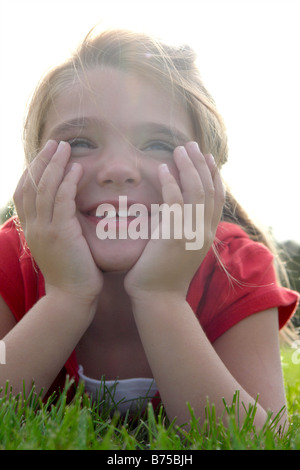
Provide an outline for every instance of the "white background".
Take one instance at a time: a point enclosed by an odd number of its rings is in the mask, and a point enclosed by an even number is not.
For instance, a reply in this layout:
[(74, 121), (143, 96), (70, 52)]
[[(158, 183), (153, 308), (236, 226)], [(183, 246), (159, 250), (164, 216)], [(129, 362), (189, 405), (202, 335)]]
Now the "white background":
[(0, 206), (4, 205), (11, 196), (22, 172), (23, 156), (21, 142), (22, 122), (26, 103), (41, 75), (51, 66), (64, 59), (90, 29), (100, 21), (106, 26), (132, 27), (151, 32), (169, 40), (188, 43), (197, 51), (200, 69), (207, 87), (212, 93), (227, 125), (230, 151), (229, 162), (224, 168), (224, 176), (229, 183), (236, 197), (254, 218), (267, 227), (272, 227), (275, 237), (280, 241), (292, 239), (300, 243), (300, 90), (300, 0), (118, 0), (0, 0), (0, 65), (0, 118)]

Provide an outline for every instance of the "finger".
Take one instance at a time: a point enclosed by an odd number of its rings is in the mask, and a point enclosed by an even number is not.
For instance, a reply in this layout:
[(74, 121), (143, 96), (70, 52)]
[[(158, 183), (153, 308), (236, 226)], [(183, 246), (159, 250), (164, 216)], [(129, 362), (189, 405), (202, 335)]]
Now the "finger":
[(159, 173), (159, 177), (162, 189), (163, 202), (171, 206), (172, 205), (177, 203), (183, 205), (184, 199), (183, 201), (183, 196), (180, 188), (175, 178), (170, 172), (167, 164), (161, 164), (158, 169)]
[(221, 218), (226, 194), (224, 185), (219, 171), (217, 167), (215, 166), (213, 179), (215, 190), (214, 212), (212, 222), (212, 227), (217, 228)]
[[(188, 155), (196, 170), (199, 176), (201, 183), (198, 190), (199, 191), (202, 186), (203, 197), (198, 195), (198, 203), (203, 201), (204, 205), (204, 225), (209, 232), (213, 235), (215, 232), (221, 218), (225, 194), (220, 174), (214, 159), (212, 155), (208, 155), (204, 156), (195, 142), (191, 142), (186, 145)], [(187, 179), (189, 186), (189, 191), (194, 192), (195, 196), (197, 193), (197, 179), (194, 179), (194, 187), (193, 184), (192, 173), (189, 173)], [(193, 211), (193, 220), (198, 220)], [(187, 196), (184, 200), (188, 200)]]
[(214, 202), (215, 190), (210, 170), (205, 159), (196, 142), (190, 142), (186, 144), (185, 148), (179, 147), (174, 154), (174, 160), (175, 160), (179, 170), (181, 183), (184, 197), (184, 202), (187, 204), (193, 204), (194, 208), (193, 214), (196, 210), (196, 205), (204, 204), (204, 223), (207, 227), (211, 227), (211, 222), (214, 211)]
[(44, 147), (32, 161), (28, 168), (28, 175), (31, 177), (33, 186), (36, 188), (38, 185), (43, 173), (52, 157), (57, 149), (58, 143), (54, 140), (48, 140)]
[(23, 205), (23, 188), (25, 180), (27, 177), (28, 170), (26, 169), (23, 173), (20, 179), (14, 192), (13, 199), (16, 211), (19, 219), (24, 230), (25, 222), (25, 217)]
[(36, 206), (37, 216), (40, 222), (44, 223), (48, 223), (52, 220), (55, 201), (58, 189), (64, 178), (67, 166), (71, 153), (71, 149), (69, 144), (65, 142), (60, 142), (54, 154), (49, 162), (40, 179), (37, 187)]
[[(200, 173), (201, 179), (204, 187), (205, 193), (205, 219), (206, 223), (210, 221), (212, 228), (216, 226), (215, 223), (220, 217), (220, 204), (215, 205), (219, 202), (220, 191), (222, 188), (222, 184), (217, 166), (213, 157), (211, 154), (204, 156), (199, 150), (198, 155), (200, 152), (201, 158), (197, 155), (197, 150), (195, 146), (193, 152), (193, 143), (190, 143), (190, 154), (195, 166)], [(203, 164), (201, 167), (201, 163)]]
[(55, 198), (52, 222), (63, 228), (63, 224), (67, 219), (66, 215), (68, 214), (69, 218), (75, 215), (76, 209), (75, 196), (76, 198), (78, 184), (82, 175), (82, 166), (78, 163), (73, 163), (68, 171), (65, 176), (57, 191)]
[(22, 189), (23, 197), (23, 203), (24, 215), (28, 221), (34, 219), (36, 216), (36, 201), (39, 183), (44, 172), (50, 160), (55, 152), (57, 148), (58, 143), (50, 139), (47, 143), (41, 152), (37, 155), (33, 161), (29, 166), (24, 181)]
[[(182, 218), (184, 202), (182, 192), (176, 179), (170, 172), (167, 164), (161, 164), (158, 169), (159, 177), (161, 183), (163, 200), (164, 203), (160, 210), (162, 210), (160, 219), (155, 218), (151, 223), (152, 237), (157, 239), (157, 233), (159, 233), (161, 238), (173, 238), (178, 229), (182, 235), (182, 228), (183, 218)], [(155, 210), (152, 215), (156, 215)], [(174, 238), (178, 238), (177, 234)], [(173, 215), (171, 216), (170, 209)]]
[(222, 213), (223, 207), (225, 200), (225, 190), (220, 173), (214, 158), (211, 154), (205, 155), (206, 162), (210, 171), (214, 187), (215, 194), (214, 199), (214, 210), (212, 222), (212, 226), (215, 227), (217, 226), (220, 220)]
[(206, 202), (207, 204), (207, 197), (212, 198), (214, 195), (214, 187), (211, 170), (208, 164), (207, 160), (200, 150), (199, 145), (195, 142), (190, 142), (186, 144), (187, 152), (197, 171), (202, 183), (205, 195)]
[(174, 154), (174, 160), (176, 164), (179, 174), (180, 181), (184, 202), (193, 204), (196, 203), (204, 203), (205, 195), (204, 187), (201, 180), (200, 173), (193, 162), (185, 147), (181, 146), (175, 149)]

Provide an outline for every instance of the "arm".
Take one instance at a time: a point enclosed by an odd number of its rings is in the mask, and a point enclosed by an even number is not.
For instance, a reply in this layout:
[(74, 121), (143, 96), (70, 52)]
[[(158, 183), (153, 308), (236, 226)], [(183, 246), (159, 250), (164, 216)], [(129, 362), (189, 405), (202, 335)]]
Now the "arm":
[(224, 409), (223, 397), (230, 406), (235, 390), (240, 390), (240, 405), (239, 414), (242, 421), (245, 412), (242, 403), (248, 408), (248, 404), (254, 404), (258, 393), (259, 397), (255, 423), (258, 427), (263, 426), (267, 417), (267, 410), (272, 410), (276, 414), (285, 404), (285, 399), (281, 369), (278, 339), (278, 322), (276, 309), (263, 312), (249, 317), (230, 329), (212, 345), (206, 337), (197, 319), (188, 304), (180, 299), (171, 296), (145, 300), (135, 304), (134, 314), (146, 353), (169, 417), (172, 420), (176, 415), (178, 424), (186, 423), (190, 418), (186, 402), (190, 403), (198, 417), (203, 421), (207, 396), (210, 404), (215, 403), (217, 417), (220, 417)]
[(2, 338), (6, 346), (6, 364), (0, 366), (0, 387), (4, 389), (7, 379), (14, 395), (23, 391), (23, 380), (25, 384), (25, 392), (29, 392), (34, 381), (37, 394), (43, 389), (44, 396), (68, 358), (93, 317), (94, 306), (79, 298), (54, 292), (41, 298), (19, 323), (13, 326), (12, 314), (2, 299), (0, 303), (1, 331), (6, 330), (9, 326), (10, 330)]
[(75, 202), (77, 186), (82, 174), (81, 166), (77, 164), (71, 169), (67, 167), (71, 151), (69, 144), (59, 145), (54, 141), (49, 141), (22, 177), (15, 192), (14, 198), (17, 211), (27, 243), (33, 256), (45, 278), (46, 295), (37, 302), (18, 324), (14, 326), (8, 308), (2, 300), (0, 314), (0, 331), (6, 346), (6, 365), (0, 368), (0, 387), (4, 387), (6, 380), (10, 381), (14, 394), (22, 391), (24, 379), (28, 391), (34, 379), (38, 393), (42, 387), (47, 390), (92, 320), (95, 312), (98, 296), (102, 287), (102, 274), (95, 264), (77, 218)]
[[(211, 159), (204, 157), (194, 144), (186, 144), (186, 154), (174, 152), (174, 158), (180, 176), (179, 183), (168, 173), (160, 174), (164, 201), (168, 204), (179, 203), (204, 204), (204, 243), (202, 248), (196, 251), (189, 251), (184, 248), (184, 240), (170, 240), (150, 241), (138, 262), (132, 269), (125, 280), (125, 285), (131, 297), (135, 319), (148, 359), (170, 419), (177, 417), (177, 422), (181, 424), (189, 420), (190, 416), (186, 404), (188, 400), (198, 416), (203, 420), (206, 398), (216, 406), (216, 414), (220, 417), (224, 409), (222, 398), (230, 405), (236, 390), (240, 390), (240, 403), (254, 404), (258, 393), (262, 397), (259, 402), (256, 417), (256, 424), (260, 426), (264, 424), (267, 416), (266, 411), (270, 407), (276, 413), (285, 403), (281, 373), (277, 375), (280, 370), (280, 362), (277, 338), (278, 334), (277, 315), (275, 311), (266, 312), (241, 322), (226, 333), (213, 345), (209, 342), (191, 308), (185, 299), (188, 286), (196, 270), (201, 263), (213, 241), (224, 203), (224, 193), (219, 173)], [(268, 335), (269, 345), (265, 341), (262, 332)], [(264, 369), (270, 367), (270, 375), (264, 374)], [(244, 409), (241, 405), (239, 416), (243, 416)], [(251, 369), (251, 382), (247, 375)], [(256, 350), (253, 354), (254, 341)]]

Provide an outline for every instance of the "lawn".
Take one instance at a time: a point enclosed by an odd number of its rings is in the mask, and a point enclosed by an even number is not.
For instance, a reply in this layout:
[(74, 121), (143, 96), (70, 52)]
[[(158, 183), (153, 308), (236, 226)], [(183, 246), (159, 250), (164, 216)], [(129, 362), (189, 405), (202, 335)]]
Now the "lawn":
[[(28, 397), (21, 396), (13, 397), (6, 390), (6, 396), (0, 399), (0, 449), (11, 450), (107, 450), (111, 451), (124, 450), (132, 451), (145, 450), (159, 451), (164, 450), (173, 452), (197, 450), (271, 450), (275, 449), (288, 450), (300, 450), (300, 366), (292, 355), (294, 351), (286, 348), (281, 352), (290, 420), (289, 427), (281, 437), (275, 431), (276, 420), (268, 419), (263, 429), (257, 431), (252, 425), (256, 407), (249, 411), (244, 422), (237, 426), (234, 416), (234, 409), (239, 397), (235, 395), (230, 406), (224, 406), (224, 413), (228, 415), (228, 423), (226, 427), (215, 419), (213, 406), (207, 406), (207, 419), (204, 425), (199, 425), (191, 410), (191, 426), (189, 432), (176, 428), (176, 423), (169, 423), (165, 417), (162, 408), (158, 414), (153, 413), (152, 407), (148, 408), (146, 417), (132, 420), (127, 417), (120, 419), (117, 415), (111, 416), (109, 410), (104, 407), (100, 413), (98, 406), (92, 403), (79, 387), (75, 398), (70, 404), (66, 404), (66, 393), (62, 393), (56, 404), (43, 404), (33, 391)], [(138, 453), (120, 453), (124, 455), (141, 455)]]

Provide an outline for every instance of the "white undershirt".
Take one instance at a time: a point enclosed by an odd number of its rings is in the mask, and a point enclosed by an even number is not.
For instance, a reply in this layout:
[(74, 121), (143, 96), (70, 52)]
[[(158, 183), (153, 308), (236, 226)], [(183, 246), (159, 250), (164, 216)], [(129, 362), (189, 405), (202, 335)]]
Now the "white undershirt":
[(79, 369), (79, 379), (84, 382), (86, 392), (90, 395), (93, 400), (101, 401), (102, 400), (116, 408), (121, 414), (125, 414), (129, 410), (132, 412), (138, 410), (143, 410), (149, 401), (153, 398), (157, 391), (157, 387), (153, 378), (143, 378), (121, 379), (107, 381), (94, 379), (88, 377), (84, 375), (83, 367), (80, 364)]

